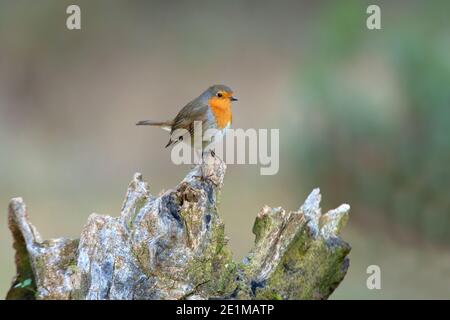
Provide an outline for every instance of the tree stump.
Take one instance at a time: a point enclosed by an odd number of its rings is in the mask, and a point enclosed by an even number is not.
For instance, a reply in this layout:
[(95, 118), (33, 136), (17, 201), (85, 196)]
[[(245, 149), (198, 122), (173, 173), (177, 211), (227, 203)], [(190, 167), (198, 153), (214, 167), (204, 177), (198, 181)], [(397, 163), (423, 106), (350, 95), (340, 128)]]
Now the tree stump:
[(11, 299), (264, 299), (327, 299), (342, 280), (348, 270), (350, 246), (339, 237), (339, 232), (347, 220), (350, 207), (345, 204), (322, 215), (320, 207), (321, 196), (318, 189), (313, 190), (299, 210), (288, 212), (281, 208), (271, 208), (266, 206), (257, 214), (253, 229), (256, 238), (253, 250), (239, 263), (233, 261), (224, 231), (224, 226), (218, 214), (217, 198), (223, 184), (226, 167), (222, 160), (209, 154), (200, 165), (195, 166), (179, 185), (157, 197), (151, 195), (140, 173), (135, 174), (129, 186), (119, 217), (91, 214), (78, 239), (61, 238), (43, 241), (34, 226), (30, 223), (25, 204), (21, 198), (12, 199), (9, 206), (9, 227), (13, 235), (17, 272), (6, 298)]

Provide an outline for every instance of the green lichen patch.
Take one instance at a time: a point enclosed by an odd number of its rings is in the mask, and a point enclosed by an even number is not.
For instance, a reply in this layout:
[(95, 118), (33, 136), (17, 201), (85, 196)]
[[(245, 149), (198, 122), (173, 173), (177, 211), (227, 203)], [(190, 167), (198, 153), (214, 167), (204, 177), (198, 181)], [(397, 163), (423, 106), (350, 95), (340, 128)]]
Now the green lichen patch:
[(197, 289), (206, 296), (218, 297), (230, 295), (236, 287), (235, 281), (237, 269), (236, 265), (233, 261), (231, 252), (226, 245), (227, 241), (225, 237), (223, 223), (215, 221), (212, 224), (212, 231), (208, 246), (204, 247), (204, 251), (191, 261), (186, 269), (186, 275), (194, 285), (203, 284)]
[(189, 248), (193, 248), (198, 245), (197, 240), (200, 240), (199, 235), (201, 231), (203, 222), (203, 213), (198, 209), (194, 203), (185, 203), (184, 205), (185, 207), (180, 212), (181, 219), (184, 224), (184, 228), (186, 236), (186, 243)]
[(257, 243), (261, 240), (268, 230), (270, 230), (272, 223), (272, 219), (270, 216), (266, 215), (265, 216), (256, 218), (253, 227), (252, 231), (255, 236), (255, 243)]
[(134, 209), (132, 214), (129, 218), (127, 225), (130, 230), (132, 230), (134, 221), (136, 217), (142, 209), (143, 208), (144, 208), (147, 203), (148, 199), (146, 196), (141, 196), (143, 197), (138, 198), (134, 206)]
[(346, 273), (346, 257), (350, 250), (350, 246), (341, 240), (338, 240), (339, 244), (331, 247), (324, 239), (313, 239), (304, 231), (295, 240), (285, 254), (280, 263), (273, 273), (269, 278), (265, 287), (257, 290), (255, 294), (256, 299), (272, 299), (275, 294), (285, 299), (326, 299), (334, 290), (342, 280)]

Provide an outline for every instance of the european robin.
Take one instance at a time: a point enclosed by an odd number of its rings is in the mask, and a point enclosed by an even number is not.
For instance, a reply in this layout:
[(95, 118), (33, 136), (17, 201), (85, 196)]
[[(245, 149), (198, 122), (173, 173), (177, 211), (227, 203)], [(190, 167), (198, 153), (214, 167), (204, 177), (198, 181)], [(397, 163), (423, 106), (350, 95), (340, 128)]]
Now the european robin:
[(223, 134), (226, 129), (230, 127), (232, 120), (232, 102), (237, 100), (233, 95), (233, 91), (228, 86), (222, 85), (213, 85), (196, 98), (183, 107), (173, 120), (161, 121), (146, 120), (137, 122), (137, 125), (144, 125), (157, 126), (170, 131), (170, 137), (168, 142), (166, 148), (178, 142), (183, 141), (184, 137), (181, 135), (174, 135), (177, 129), (184, 129), (191, 134), (191, 143), (194, 143), (194, 122), (201, 122), (202, 126), (202, 149), (205, 149), (212, 141), (203, 141), (203, 136), (206, 130), (210, 129), (214, 129)]

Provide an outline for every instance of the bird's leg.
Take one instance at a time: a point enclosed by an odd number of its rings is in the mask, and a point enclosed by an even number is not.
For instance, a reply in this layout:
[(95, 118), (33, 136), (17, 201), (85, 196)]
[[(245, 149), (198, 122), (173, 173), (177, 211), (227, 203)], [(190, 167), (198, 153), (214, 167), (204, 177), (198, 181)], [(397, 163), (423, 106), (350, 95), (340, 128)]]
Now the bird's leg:
[[(210, 174), (205, 176), (203, 173), (203, 169), (201, 169), (202, 171), (202, 175), (204, 180), (210, 181), (213, 185), (217, 187), (218, 186), (217, 183), (214, 182), (211, 178), (213, 175), (213, 173)], [(213, 158), (216, 158), (216, 154), (214, 150), (215, 149), (209, 149), (210, 153)]]
[(210, 152), (210, 153), (212, 157), (223, 161), (223, 159), (222, 159), (218, 156), (214, 150), (215, 149), (211, 149)]
[[(205, 150), (202, 150), (201, 154), (202, 158), (202, 162), (200, 165), (200, 175), (195, 175), (194, 177), (199, 179), (200, 181), (205, 182), (210, 182), (215, 186), (217, 187), (217, 183), (216, 183), (210, 178), (214, 175), (213, 174), (205, 175), (203, 169), (203, 164), (202, 166), (203, 160), (204, 155), (205, 157)], [(208, 150), (214, 158), (215, 156), (216, 158), (215, 152), (212, 150)]]
[(218, 184), (212, 179), (210, 178), (214, 175), (213, 174), (205, 175), (203, 171), (203, 166), (201, 166), (200, 169), (200, 176), (194, 176), (197, 178), (201, 181), (204, 182), (209, 182), (215, 186), (216, 187), (218, 187)]

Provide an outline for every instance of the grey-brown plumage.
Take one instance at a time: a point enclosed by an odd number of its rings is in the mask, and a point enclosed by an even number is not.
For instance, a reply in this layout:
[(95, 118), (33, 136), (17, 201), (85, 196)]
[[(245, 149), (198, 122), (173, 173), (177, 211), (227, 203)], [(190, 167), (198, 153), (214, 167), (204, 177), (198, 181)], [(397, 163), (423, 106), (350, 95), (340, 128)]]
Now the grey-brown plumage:
[[(211, 128), (217, 128), (216, 118), (209, 104), (211, 98), (227, 99), (230, 101), (236, 101), (237, 99), (232, 96), (232, 90), (228, 86), (222, 85), (213, 85), (196, 98), (182, 108), (173, 120), (161, 121), (146, 120), (137, 122), (137, 125), (144, 125), (157, 126), (169, 131), (170, 131), (170, 139), (166, 146), (166, 148), (184, 139), (184, 136), (176, 134), (178, 129), (183, 129), (188, 131), (192, 138), (194, 133), (195, 128), (194, 126), (196, 121), (201, 122), (202, 126), (202, 134), (207, 130)], [(191, 144), (195, 140), (191, 139)], [(202, 146), (204, 149), (205, 145)]]

